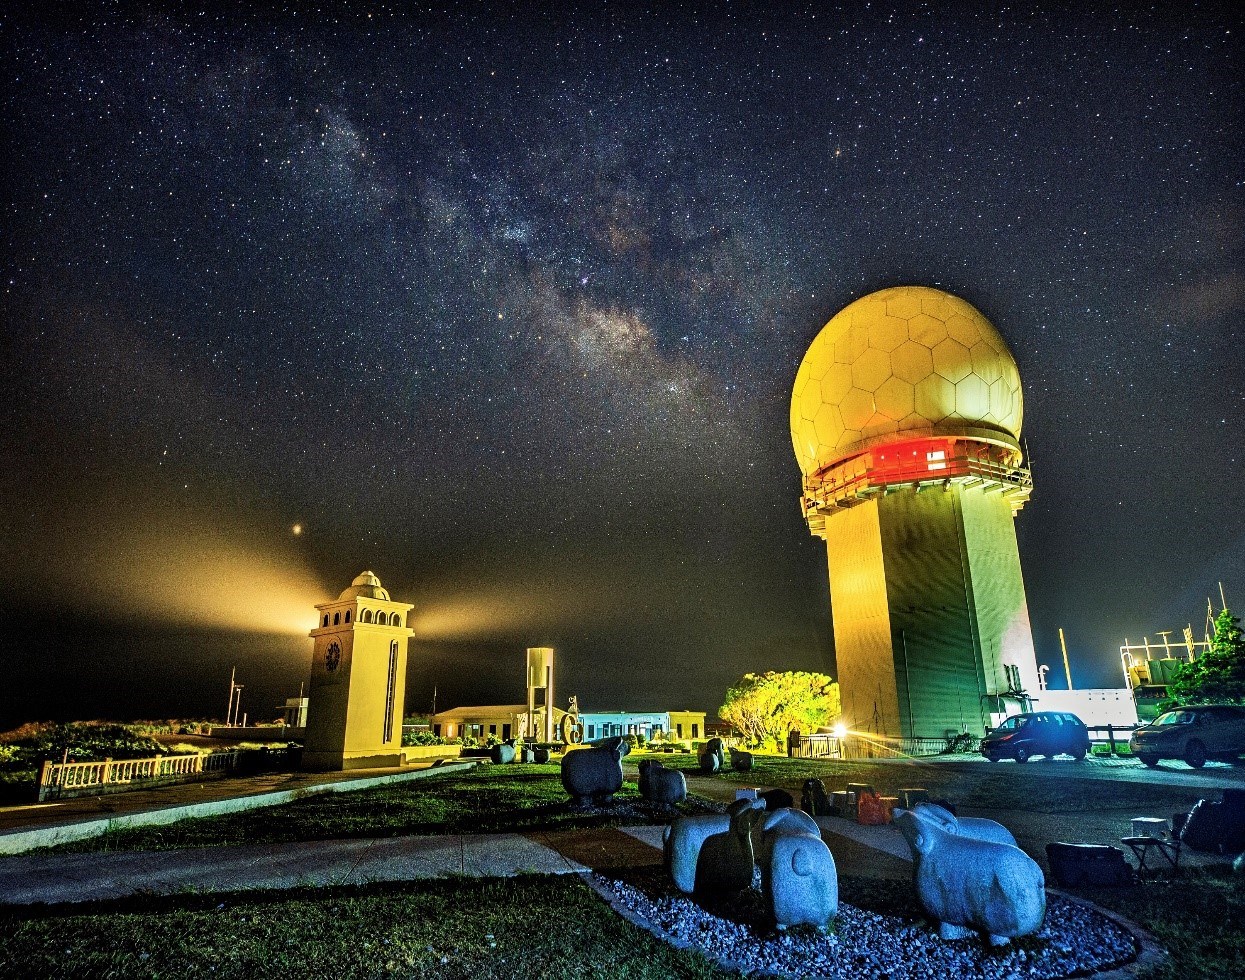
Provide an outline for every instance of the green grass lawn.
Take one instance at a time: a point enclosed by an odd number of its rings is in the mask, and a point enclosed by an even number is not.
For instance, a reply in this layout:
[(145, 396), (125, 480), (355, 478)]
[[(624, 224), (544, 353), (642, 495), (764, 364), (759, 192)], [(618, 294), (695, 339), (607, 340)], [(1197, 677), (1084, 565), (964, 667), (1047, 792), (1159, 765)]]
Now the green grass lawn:
[[(166, 850), (178, 848), (347, 838), (561, 829), (668, 821), (671, 815), (642, 806), (636, 784), (628, 781), (614, 799), (629, 805), (615, 814), (607, 810), (579, 812), (569, 807), (558, 764), (481, 766), (466, 771), (358, 792), (317, 794), (280, 806), (251, 810), (224, 816), (184, 820), (172, 825), (123, 829), (49, 849), (57, 851)], [(679, 807), (681, 812), (704, 812), (708, 802), (693, 797)]]
[(674, 949), (617, 915), (575, 876), (528, 876), (514, 879), (444, 879), (417, 883), (203, 896), (145, 897), (81, 906), (0, 908), (0, 977), (254, 978), (331, 977), (335, 980), (384, 977), (407, 978), (609, 978), (613, 980), (650, 980), (735, 977), (698, 954)]

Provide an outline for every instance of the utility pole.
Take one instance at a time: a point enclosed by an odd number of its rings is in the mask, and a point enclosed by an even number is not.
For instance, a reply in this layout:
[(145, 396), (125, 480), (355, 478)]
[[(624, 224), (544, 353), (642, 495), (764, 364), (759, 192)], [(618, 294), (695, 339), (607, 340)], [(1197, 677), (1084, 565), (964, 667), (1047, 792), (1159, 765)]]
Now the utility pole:
[(1059, 635), (1068, 689), (1072, 691), (1073, 687), (1069, 661), (1065, 638), (1063, 628), (1058, 628)]

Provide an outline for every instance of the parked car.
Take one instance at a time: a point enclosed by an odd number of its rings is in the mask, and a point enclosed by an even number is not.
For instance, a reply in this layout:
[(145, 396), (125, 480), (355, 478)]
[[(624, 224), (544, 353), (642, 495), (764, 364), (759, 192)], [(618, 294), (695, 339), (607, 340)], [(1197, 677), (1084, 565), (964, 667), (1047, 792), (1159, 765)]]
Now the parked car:
[(1163, 759), (1181, 760), (1194, 768), (1202, 768), (1208, 759), (1235, 761), (1245, 750), (1245, 708), (1233, 705), (1192, 705), (1173, 709), (1160, 715), (1151, 723), (1135, 729), (1130, 739), (1130, 748), (1134, 755), (1147, 766), (1154, 767)]
[(982, 740), (980, 751), (991, 762), (1010, 757), (1022, 764), (1035, 755), (1051, 757), (1065, 753), (1080, 761), (1091, 750), (1087, 727), (1075, 714), (1049, 711), (1017, 714), (1008, 718)]

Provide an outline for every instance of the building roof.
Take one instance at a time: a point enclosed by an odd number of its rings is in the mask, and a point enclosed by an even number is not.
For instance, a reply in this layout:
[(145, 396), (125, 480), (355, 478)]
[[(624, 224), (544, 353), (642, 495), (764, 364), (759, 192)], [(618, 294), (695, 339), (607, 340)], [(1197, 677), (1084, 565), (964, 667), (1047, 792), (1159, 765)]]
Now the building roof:
[(390, 596), (387, 590), (382, 586), (379, 577), (369, 570), (363, 572), (354, 579), (351, 585), (340, 594), (338, 602), (361, 597), (390, 601)]
[[(435, 721), (444, 721), (463, 720), (477, 718), (493, 718), (526, 714), (527, 710), (527, 704), (462, 706), (436, 713), (431, 717)], [(553, 713), (555, 720), (568, 713), (554, 706)], [(542, 705), (535, 708), (536, 713), (543, 714), (544, 710)]]

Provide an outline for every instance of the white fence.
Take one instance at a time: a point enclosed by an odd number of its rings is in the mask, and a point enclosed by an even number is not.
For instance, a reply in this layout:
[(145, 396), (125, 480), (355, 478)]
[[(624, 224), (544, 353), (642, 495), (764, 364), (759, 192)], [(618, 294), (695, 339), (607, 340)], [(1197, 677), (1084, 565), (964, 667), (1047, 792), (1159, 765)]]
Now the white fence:
[(232, 770), (238, 766), (239, 751), (163, 756), (141, 759), (115, 760), (109, 759), (99, 762), (54, 763), (46, 760), (41, 769), (38, 790), (39, 801), (62, 796), (76, 796), (108, 792), (107, 787), (159, 780), (191, 780), (202, 774)]

